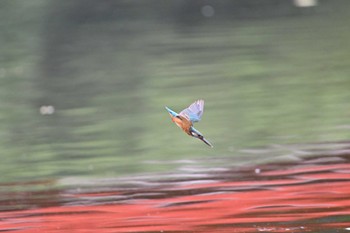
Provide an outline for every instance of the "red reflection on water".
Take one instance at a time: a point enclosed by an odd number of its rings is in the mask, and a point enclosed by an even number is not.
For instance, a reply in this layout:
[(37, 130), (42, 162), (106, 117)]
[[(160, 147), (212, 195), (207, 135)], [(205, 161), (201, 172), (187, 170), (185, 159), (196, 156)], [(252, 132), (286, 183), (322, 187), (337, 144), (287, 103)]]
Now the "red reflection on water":
[[(313, 232), (328, 229), (339, 229), (343, 231), (350, 226), (350, 165), (349, 160), (345, 159), (339, 163), (323, 163), (313, 164), (307, 161), (296, 164), (264, 166), (259, 174), (254, 174), (254, 168), (242, 171), (232, 170), (221, 173), (209, 174), (202, 180), (181, 179), (164, 182), (158, 186), (146, 188), (142, 187), (129, 189), (117, 188), (113, 191), (78, 193), (64, 192), (60, 194), (70, 201), (48, 207), (4, 212), (0, 213), (0, 230), (17, 230), (21, 232), (147, 232)], [(237, 172), (241, 173), (241, 177), (229, 178)], [(78, 205), (85, 200), (89, 200), (88, 204)]]

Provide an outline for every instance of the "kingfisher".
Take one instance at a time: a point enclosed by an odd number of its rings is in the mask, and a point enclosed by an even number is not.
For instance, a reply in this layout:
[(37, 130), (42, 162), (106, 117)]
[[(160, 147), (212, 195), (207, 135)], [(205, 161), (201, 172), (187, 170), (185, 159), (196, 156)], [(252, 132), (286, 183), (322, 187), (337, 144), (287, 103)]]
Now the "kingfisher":
[(166, 109), (170, 115), (172, 121), (186, 133), (191, 136), (199, 139), (209, 146), (212, 147), (214, 146), (206, 139), (204, 137), (200, 132), (193, 127), (193, 123), (200, 121), (203, 114), (204, 108), (204, 100), (200, 99), (193, 103), (187, 108), (181, 111), (179, 114), (169, 108), (165, 106)]

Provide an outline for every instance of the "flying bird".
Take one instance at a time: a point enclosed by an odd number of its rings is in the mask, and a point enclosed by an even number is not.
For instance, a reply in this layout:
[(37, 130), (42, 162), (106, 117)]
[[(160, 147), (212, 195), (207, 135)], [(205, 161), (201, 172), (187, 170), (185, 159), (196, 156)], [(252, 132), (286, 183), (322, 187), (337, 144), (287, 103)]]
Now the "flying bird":
[(199, 139), (209, 146), (213, 147), (211, 143), (206, 139), (204, 137), (200, 132), (193, 127), (193, 123), (200, 121), (203, 114), (204, 108), (204, 100), (200, 99), (191, 104), (189, 107), (181, 111), (179, 114), (167, 107), (165, 107), (169, 114), (170, 114), (172, 121), (186, 133), (191, 136)]

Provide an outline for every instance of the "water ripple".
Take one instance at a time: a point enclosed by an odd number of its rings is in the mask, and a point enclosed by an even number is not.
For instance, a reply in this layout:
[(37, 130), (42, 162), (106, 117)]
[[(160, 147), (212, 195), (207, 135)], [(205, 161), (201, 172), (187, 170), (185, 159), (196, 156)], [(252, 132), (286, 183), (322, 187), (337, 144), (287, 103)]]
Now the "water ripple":
[[(344, 231), (349, 227), (350, 217), (350, 154), (342, 150), (329, 156), (324, 152), (322, 156), (317, 153), (313, 156), (296, 161), (268, 163), (249, 167), (236, 167), (221, 169), (192, 169), (189, 174), (185, 173), (180, 174), (172, 173), (167, 174), (104, 179), (92, 179), (88, 180), (71, 178), (58, 181), (60, 185), (65, 184), (65, 188), (57, 189), (16, 192), (1, 192), (1, 217), (0, 230), (5, 231), (30, 232), (70, 232), (74, 231), (95, 232), (286, 232), (310, 232)], [(38, 181), (29, 185), (44, 185)]]

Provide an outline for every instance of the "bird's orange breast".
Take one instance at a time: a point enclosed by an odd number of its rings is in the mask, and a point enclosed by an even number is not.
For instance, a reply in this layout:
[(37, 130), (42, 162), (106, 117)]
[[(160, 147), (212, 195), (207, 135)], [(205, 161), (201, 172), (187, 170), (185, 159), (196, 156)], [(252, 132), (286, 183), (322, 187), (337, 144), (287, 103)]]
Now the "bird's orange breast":
[(172, 121), (185, 132), (190, 135), (191, 135), (190, 130), (191, 125), (192, 127), (192, 122), (185, 118), (186, 117), (179, 116), (177, 117), (172, 117)]

